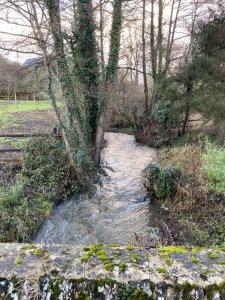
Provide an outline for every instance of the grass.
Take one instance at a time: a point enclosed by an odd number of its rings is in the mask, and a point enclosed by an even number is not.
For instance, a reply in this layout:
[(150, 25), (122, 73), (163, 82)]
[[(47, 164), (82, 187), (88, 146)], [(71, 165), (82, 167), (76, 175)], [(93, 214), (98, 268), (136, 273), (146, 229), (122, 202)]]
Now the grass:
[(1, 101), (0, 102), (0, 106), (2, 103), (3, 110), (9, 113), (22, 112), (27, 112), (37, 110), (46, 110), (51, 109), (51, 103), (48, 101), (36, 101), (38, 102), (30, 101), (24, 101), (14, 102), (8, 103), (6, 104)]
[[(176, 235), (176, 242), (180, 244), (188, 243), (196, 246), (225, 245), (225, 165), (225, 147), (216, 145), (215, 140), (209, 139), (208, 136), (202, 134), (197, 136), (193, 133), (192, 135), (183, 137), (171, 146), (163, 148), (159, 152), (159, 161), (163, 168), (173, 167), (179, 170), (181, 175), (177, 184), (177, 192), (175, 197), (167, 200), (165, 205), (168, 209), (169, 218), (167, 223), (172, 234)], [(206, 141), (211, 140), (211, 142)]]
[(33, 102), (23, 101), (6, 103), (2, 101), (0, 103), (0, 128), (6, 128), (10, 126), (18, 124), (17, 123), (17, 121), (13, 115), (15, 113), (24, 113), (28, 112), (37, 111), (49, 110), (51, 109), (51, 105), (49, 101), (40, 101), (36, 102), (32, 101)]
[(0, 145), (4, 145), (4, 147), (8, 147), (7, 146), (14, 148), (22, 148), (26, 147), (27, 143), (29, 140), (29, 138), (1, 138), (0, 136)]
[[(0, 101), (0, 132), (10, 132), (15, 131), (23, 133), (27, 132), (28, 133), (34, 131), (41, 131), (46, 130), (46, 128), (50, 129), (52, 123), (50, 117), (46, 118), (45, 112), (48, 113), (51, 111), (51, 103), (48, 101), (36, 101), (38, 102), (30, 101), (23, 101), (13, 102), (15, 101), (8, 102), (4, 101)], [(0, 138), (0, 148), (25, 148), (30, 138)], [(48, 121), (49, 125), (45, 126)], [(0, 156), (8, 156), (6, 154)]]
[(219, 148), (219, 147), (212, 144), (208, 144), (207, 147), (206, 153), (204, 153), (202, 157), (203, 165), (203, 170), (208, 180), (208, 181), (207, 185), (210, 190), (214, 190), (225, 195), (225, 148)]

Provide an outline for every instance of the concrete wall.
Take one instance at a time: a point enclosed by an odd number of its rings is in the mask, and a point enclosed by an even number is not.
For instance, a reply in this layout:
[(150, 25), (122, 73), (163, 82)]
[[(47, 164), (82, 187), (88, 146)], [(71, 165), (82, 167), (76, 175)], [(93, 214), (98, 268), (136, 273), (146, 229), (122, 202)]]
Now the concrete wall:
[(225, 248), (208, 249), (176, 247), (172, 246), (146, 250), (129, 247), (121, 247), (114, 245), (94, 245), (87, 247), (76, 247), (65, 245), (53, 245), (49, 246), (17, 244), (0, 244), (0, 299), (102, 299), (156, 299), (160, 300), (167, 299), (182, 299), (186, 300), (191, 299), (225, 299)]

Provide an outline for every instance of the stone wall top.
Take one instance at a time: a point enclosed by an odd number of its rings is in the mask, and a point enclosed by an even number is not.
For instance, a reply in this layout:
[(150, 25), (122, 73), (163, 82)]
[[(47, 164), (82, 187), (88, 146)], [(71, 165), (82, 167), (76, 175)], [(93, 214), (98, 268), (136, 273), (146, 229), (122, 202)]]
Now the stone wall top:
[(167, 246), (148, 250), (136, 248), (131, 246), (123, 247), (116, 245), (95, 245), (78, 247), (66, 245), (52, 245), (10, 244), (0, 244), (0, 299), (8, 295), (9, 299), (35, 299), (38, 293), (39, 299), (164, 299), (225, 299), (225, 248), (204, 249), (200, 248), (187, 248), (180, 246)]

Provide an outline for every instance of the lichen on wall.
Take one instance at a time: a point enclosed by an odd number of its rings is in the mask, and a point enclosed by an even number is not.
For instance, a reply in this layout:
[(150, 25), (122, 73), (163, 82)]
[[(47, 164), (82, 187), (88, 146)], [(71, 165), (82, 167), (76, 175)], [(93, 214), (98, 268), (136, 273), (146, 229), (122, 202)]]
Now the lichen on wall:
[(13, 244), (1, 244), (0, 251), (0, 299), (86, 299), (156, 299), (161, 300), (186, 299), (225, 299), (225, 268), (223, 263), (225, 259), (225, 248), (204, 249), (169, 246), (146, 250), (135, 248), (131, 246), (123, 247), (116, 245), (94, 245), (83, 247), (76, 247), (64, 245), (53, 245), (49, 246)]

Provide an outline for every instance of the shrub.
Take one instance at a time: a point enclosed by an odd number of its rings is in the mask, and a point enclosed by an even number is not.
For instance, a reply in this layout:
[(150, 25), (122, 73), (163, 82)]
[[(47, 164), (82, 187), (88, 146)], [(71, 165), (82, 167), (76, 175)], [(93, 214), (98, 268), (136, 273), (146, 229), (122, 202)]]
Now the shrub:
[(217, 192), (222, 193), (225, 195), (225, 148), (220, 148), (215, 145), (211, 144), (207, 144), (207, 150), (205, 154), (204, 153), (202, 158), (203, 162), (203, 171), (207, 177), (208, 184), (208, 188)]
[(50, 215), (54, 205), (62, 201), (71, 194), (79, 192), (79, 186), (76, 181), (76, 174), (70, 166), (68, 160), (64, 147), (60, 141), (49, 137), (45, 139), (34, 139), (28, 146), (24, 159), (25, 163), (20, 177), (16, 182), (9, 187), (7, 185), (0, 187), (0, 242), (27, 242), (31, 241), (33, 237), (40, 227), (45, 218)]
[(176, 190), (176, 182), (175, 180), (178, 173), (176, 169), (172, 168), (163, 169), (163, 168), (156, 164), (151, 163), (145, 168), (144, 172), (145, 182), (145, 186), (147, 189), (150, 195), (161, 200), (165, 199), (170, 198), (175, 194)]
[(28, 145), (27, 149), (26, 154), (24, 158), (25, 163), (22, 172), (23, 177), (27, 179), (29, 183), (27, 184), (32, 186), (32, 190), (39, 194), (43, 193), (50, 196), (50, 198), (55, 198), (55, 201), (60, 199), (65, 198), (72, 193), (76, 193), (79, 191), (79, 187), (76, 183), (76, 175), (72, 168), (70, 167), (63, 143), (59, 140), (52, 138), (47, 138), (45, 139), (41, 138), (33, 141)]

